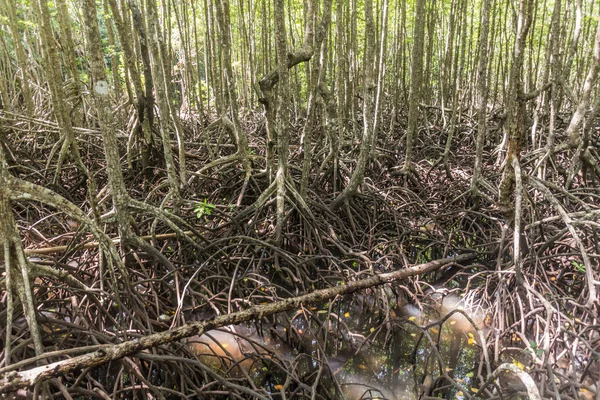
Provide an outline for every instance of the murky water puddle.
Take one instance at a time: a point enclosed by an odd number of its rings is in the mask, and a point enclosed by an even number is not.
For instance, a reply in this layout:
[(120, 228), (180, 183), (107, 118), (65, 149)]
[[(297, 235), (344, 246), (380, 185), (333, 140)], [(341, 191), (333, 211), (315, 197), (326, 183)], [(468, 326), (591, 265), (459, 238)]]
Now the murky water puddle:
[(459, 296), (435, 294), (419, 306), (381, 300), (371, 296), (358, 295), (285, 315), (279, 315), (271, 324), (230, 326), (224, 329), (212, 331), (190, 340), (189, 345), (201, 361), (228, 379), (250, 381), (272, 393), (295, 387), (293, 376), (299, 381), (309, 380), (308, 388), (318, 379), (331, 390), (331, 398), (342, 397), (349, 399), (417, 399), (422, 395), (461, 399), (468, 390), (472, 395), (476, 390), (472, 385), (476, 374), (479, 355), (475, 325), (484, 330), (484, 311), (468, 309)]

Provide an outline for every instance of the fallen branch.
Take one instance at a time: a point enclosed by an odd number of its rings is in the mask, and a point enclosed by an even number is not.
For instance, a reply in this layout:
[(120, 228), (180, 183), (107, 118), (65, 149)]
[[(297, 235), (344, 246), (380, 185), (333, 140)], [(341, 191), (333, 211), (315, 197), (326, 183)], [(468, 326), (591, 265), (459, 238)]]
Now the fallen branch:
[(180, 327), (117, 344), (104, 346), (93, 352), (28, 370), (22, 371), (12, 371), (0, 375), (0, 393), (10, 393), (22, 388), (33, 386), (37, 383), (64, 375), (74, 371), (101, 365), (124, 357), (134, 355), (138, 352), (204, 333), (210, 330), (225, 326), (263, 318), (269, 315), (298, 308), (302, 305), (317, 304), (340, 295), (349, 294), (364, 289), (403, 279), (412, 276), (431, 272), (449, 264), (462, 263), (475, 259), (478, 254), (472, 253), (433, 261), (392, 272), (376, 275), (369, 278), (348, 283), (338, 286), (315, 291), (304, 295), (279, 301), (271, 304), (253, 306), (246, 310), (184, 325)]

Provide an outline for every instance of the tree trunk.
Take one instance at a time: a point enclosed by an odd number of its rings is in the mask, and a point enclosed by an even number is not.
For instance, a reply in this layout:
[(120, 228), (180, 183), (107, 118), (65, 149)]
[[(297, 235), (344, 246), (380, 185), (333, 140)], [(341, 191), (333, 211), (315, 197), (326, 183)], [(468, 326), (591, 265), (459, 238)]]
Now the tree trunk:
[(95, 0), (83, 0), (82, 9), (84, 18), (92, 84), (92, 92), (99, 122), (107, 165), (107, 171), (108, 181), (112, 196), (114, 210), (120, 236), (123, 241), (132, 236), (130, 225), (130, 218), (128, 208), (129, 197), (127, 193), (121, 169), (120, 158), (114, 123), (113, 113), (109, 96), (110, 90), (107, 80), (101, 41), (96, 14)]
[(408, 125), (406, 135), (406, 147), (403, 171), (407, 175), (414, 172), (413, 159), (414, 143), (418, 135), (419, 108), (422, 92), (423, 68), (423, 60), (425, 28), (425, 22), (426, 0), (416, 1), (416, 6), (413, 38), (414, 42), (412, 51), (411, 72), (411, 82), (409, 100)]
[[(235, 88), (235, 83), (231, 59), (231, 42), (230, 44), (231, 29), (229, 4), (228, 0), (215, 3), (216, 7), (217, 17), (219, 24), (220, 39), (223, 57), (224, 95), (225, 106), (228, 110), (233, 126), (237, 149), (237, 154), (240, 158), (246, 174), (244, 185), (245, 186), (251, 174), (251, 168), (250, 161), (248, 157), (248, 139), (240, 124), (239, 118), (238, 97)], [(243, 194), (243, 189), (238, 198), (238, 204), (240, 206)]]
[(276, 176), (277, 196), (276, 228), (275, 235), (278, 245), (282, 244), (283, 227), (285, 216), (286, 181), (288, 166), (290, 113), (289, 112), (290, 103), (289, 92), (288, 53), (287, 46), (285, 20), (285, 11), (284, 0), (274, 0), (274, 27), (277, 59), (278, 63), (278, 79), (279, 83), (275, 100), (277, 109), (276, 116), (277, 156), (278, 163)]
[(18, 68), (21, 72), (17, 76), (21, 83), (21, 88), (28, 116), (33, 116), (35, 109), (32, 92), (28, 76), (26, 72), (28, 64), (20, 33), (18, 27), (18, 20), (15, 8), (16, 2), (13, 0), (3, 0), (4, 4), (4, 12), (7, 17), (7, 22), (11, 31), (16, 55)]
[(480, 28), (481, 26), (478, 48), (479, 57), (477, 69), (477, 128), (476, 149), (474, 170), (471, 182), (471, 189), (476, 189), (481, 175), (483, 156), (483, 149), (485, 141), (487, 129), (487, 112), (488, 90), (487, 71), (488, 65), (488, 44), (489, 22), (491, 4), (491, 0), (484, 0)]
[[(160, 117), (160, 121), (159, 125), (163, 144), (163, 150), (167, 172), (167, 177), (171, 193), (177, 203), (180, 199), (180, 194), (179, 190), (180, 182), (185, 182), (185, 156), (182, 157), (183, 140), (180, 136), (181, 130), (177, 116), (173, 112), (173, 108), (169, 97), (168, 82), (170, 79), (169, 71), (165, 70), (164, 66), (163, 53), (161, 50), (164, 46), (158, 41), (162, 38), (158, 26), (158, 19), (155, 0), (146, 0), (148, 35), (148, 41), (153, 60), (152, 66), (155, 79), (155, 86), (159, 109)], [(171, 119), (176, 132), (180, 153), (180, 178), (178, 178), (172, 149), (169, 128)], [(130, 0), (130, 4), (134, 1)]]
[(377, 65), (375, 61), (375, 31), (372, 6), (372, 0), (365, 0), (365, 27), (366, 31), (365, 44), (365, 54), (363, 68), (364, 72), (363, 91), (363, 116), (364, 122), (360, 151), (355, 169), (346, 188), (340, 194), (330, 205), (330, 209), (334, 210), (338, 208), (352, 197), (356, 192), (363, 181), (367, 162), (371, 153), (370, 147), (372, 143), (373, 127), (373, 92), (375, 85), (375, 78), (377, 75)]
[[(54, 45), (54, 38), (51, 27), (50, 15), (46, 0), (37, 0), (38, 13), (40, 20), (40, 33), (42, 46), (45, 56), (44, 60), (47, 77), (52, 99), (52, 102), (61, 134), (61, 147), (55, 172), (54, 180), (55, 184), (59, 181), (62, 164), (69, 154), (71, 154), (80, 170), (87, 175), (87, 169), (82, 163), (72, 126), (72, 122), (70, 117), (66, 108), (66, 101), (62, 86), (63, 81), (61, 71), (61, 67), (56, 48)], [(52, 159), (51, 155), (48, 160)]]
[(515, 181), (515, 172), (513, 166), (513, 158), (520, 160), (520, 154), (526, 139), (526, 102), (523, 98), (524, 91), (523, 86), (523, 74), (524, 54), (527, 36), (531, 22), (532, 0), (521, 0), (518, 14), (516, 35), (510, 72), (506, 111), (507, 115), (506, 124), (508, 139), (508, 147), (502, 179), (499, 188), (499, 207), (510, 216), (513, 210), (511, 199)]

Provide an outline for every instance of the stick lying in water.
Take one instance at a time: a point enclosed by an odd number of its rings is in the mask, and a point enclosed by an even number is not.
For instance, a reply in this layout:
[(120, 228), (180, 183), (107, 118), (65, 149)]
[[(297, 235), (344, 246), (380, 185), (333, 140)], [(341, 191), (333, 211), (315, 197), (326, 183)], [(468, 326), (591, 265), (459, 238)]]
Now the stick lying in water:
[(141, 351), (193, 336), (202, 334), (210, 330), (225, 326), (263, 318), (273, 314), (298, 308), (302, 305), (319, 303), (337, 296), (353, 293), (357, 291), (407, 278), (408, 277), (431, 272), (449, 264), (462, 263), (475, 259), (478, 254), (472, 253), (433, 261), (392, 272), (375, 275), (369, 278), (347, 283), (343, 285), (319, 290), (299, 296), (264, 305), (255, 305), (246, 310), (219, 316), (206, 320), (188, 324), (169, 330), (113, 345), (94, 346), (95, 351), (79, 356), (23, 371), (10, 371), (10, 366), (0, 369), (0, 393), (10, 393), (37, 383), (69, 373), (75, 370), (98, 366), (127, 356), (131, 356)]

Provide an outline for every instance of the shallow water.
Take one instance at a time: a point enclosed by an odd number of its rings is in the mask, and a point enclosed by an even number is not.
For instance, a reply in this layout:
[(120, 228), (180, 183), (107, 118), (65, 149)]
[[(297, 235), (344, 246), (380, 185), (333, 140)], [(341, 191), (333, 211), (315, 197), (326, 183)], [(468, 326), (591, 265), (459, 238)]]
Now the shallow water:
[[(293, 365), (296, 376), (306, 376), (322, 367), (326, 370), (327, 382), (339, 397), (339, 389), (347, 399), (385, 398), (395, 400), (415, 400), (423, 393), (430, 395), (442, 394), (446, 398), (462, 398), (465, 391), (470, 390), (478, 356), (477, 335), (470, 320), (484, 330), (484, 310), (474, 310), (466, 306), (461, 298), (453, 294), (445, 296), (435, 294), (419, 306), (396, 301), (384, 303), (374, 297), (357, 295), (332, 305), (328, 304), (287, 315), (280, 315), (274, 325), (268, 328), (242, 325), (209, 332), (188, 342), (201, 361), (230, 379), (251, 379), (253, 383), (275, 393), (282, 388), (285, 369)], [(438, 377), (444, 372), (463, 388), (456, 388)], [(443, 319), (443, 324), (434, 324)]]

